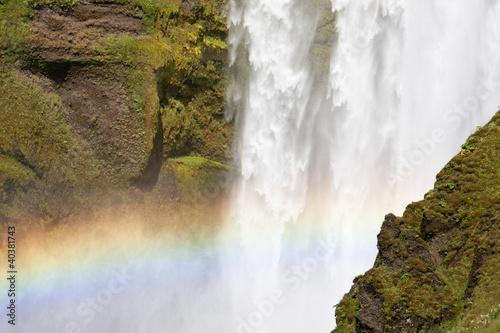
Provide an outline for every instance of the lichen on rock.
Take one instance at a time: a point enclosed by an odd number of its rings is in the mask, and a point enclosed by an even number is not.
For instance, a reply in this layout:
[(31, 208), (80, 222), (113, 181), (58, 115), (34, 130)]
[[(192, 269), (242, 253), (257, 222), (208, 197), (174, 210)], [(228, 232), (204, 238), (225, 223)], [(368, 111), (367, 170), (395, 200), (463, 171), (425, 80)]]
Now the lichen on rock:
[[(47, 0), (16, 1), (7, 0), (0, 3), (0, 44), (2, 107), (13, 111), (0, 114), (0, 123), (4, 129), (0, 139), (0, 183), (1, 197), (0, 216), (5, 220), (20, 218), (24, 215), (37, 215), (57, 220), (80, 209), (85, 209), (99, 203), (135, 200), (137, 190), (145, 193), (153, 191), (169, 158), (187, 155), (224, 162), (229, 160), (233, 126), (220, 117), (224, 106), (223, 90), (225, 85), (226, 25), (222, 15), (223, 1), (197, 1), (186, 7), (182, 1), (111, 0), (107, 1)], [(171, 113), (173, 103), (181, 104), (183, 113)], [(180, 140), (170, 134), (182, 132)]]
[(337, 328), (333, 332), (492, 332), (498, 329), (500, 313), (498, 305), (500, 294), (498, 286), (500, 266), (500, 113), (499, 111), (490, 122), (470, 136), (459, 154), (452, 159), (437, 176), (434, 189), (425, 195), (425, 199), (408, 205), (402, 217), (387, 215), (378, 236), (378, 254), (374, 267), (354, 280), (354, 286), (338, 305), (336, 311)]

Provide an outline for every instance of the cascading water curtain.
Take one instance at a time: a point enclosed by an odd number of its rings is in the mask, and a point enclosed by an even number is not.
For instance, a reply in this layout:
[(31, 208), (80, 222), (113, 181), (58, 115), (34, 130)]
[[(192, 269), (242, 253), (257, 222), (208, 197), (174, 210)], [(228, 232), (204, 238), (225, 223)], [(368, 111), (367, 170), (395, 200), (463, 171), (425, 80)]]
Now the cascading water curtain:
[[(377, 0), (229, 0), (230, 77), (227, 118), (235, 120), (237, 131), (235, 154), (239, 175), (231, 194), (225, 227), (218, 235), (201, 230), (196, 238), (179, 238), (176, 230), (185, 227), (167, 223), (164, 228), (175, 231), (170, 235), (145, 233), (140, 215), (124, 213), (128, 218), (115, 221), (115, 212), (100, 215), (93, 223), (75, 223), (75, 228), (60, 228), (61, 240), (53, 243), (51, 238), (19, 242), (19, 254), (30, 258), (23, 267), (16, 302), (19, 324), (6, 332), (70, 332), (281, 333), (329, 332), (335, 327), (333, 306), (349, 290), (352, 279), (372, 266), (377, 253), (376, 236), (386, 213), (401, 214), (406, 204), (421, 198), (432, 186), (435, 176), (475, 128), (485, 123), (500, 106), (500, 5), (498, 0)], [(2, 280), (0, 290), (8, 290), (8, 280)]]
[[(493, 115), (500, 101), (500, 70), (498, 66), (500, 40), (499, 1), (472, 2), (468, 1), (333, 1), (328, 9), (326, 1), (273, 0), (232, 0), (229, 16), (232, 82), (228, 92), (228, 118), (235, 117), (238, 131), (236, 160), (241, 172), (233, 193), (227, 232), (238, 243), (228, 256), (226, 269), (230, 277), (235, 315), (234, 328), (237, 332), (321, 332), (334, 328), (332, 305), (347, 291), (354, 276), (363, 272), (372, 265), (376, 254), (376, 235), (387, 212), (401, 213), (405, 205), (421, 198), (432, 186), (436, 174), (458, 150), (469, 134)], [(314, 69), (318, 67), (314, 53), (322, 27), (325, 9), (333, 11), (336, 17), (336, 31), (331, 33), (332, 48), (328, 79), (324, 80)]]

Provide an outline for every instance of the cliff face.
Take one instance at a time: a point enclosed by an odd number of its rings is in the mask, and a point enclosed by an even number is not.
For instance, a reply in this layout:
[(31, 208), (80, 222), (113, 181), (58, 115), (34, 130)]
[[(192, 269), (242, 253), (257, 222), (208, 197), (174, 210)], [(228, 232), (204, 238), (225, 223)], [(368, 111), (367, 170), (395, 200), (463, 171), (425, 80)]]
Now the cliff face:
[(387, 215), (378, 236), (378, 255), (373, 268), (355, 279), (351, 289), (336, 307), (337, 332), (498, 332), (500, 327), (500, 121), (500, 111), (488, 124), (469, 137), (459, 154), (452, 159), (437, 176), (435, 187), (425, 195), (425, 200), (409, 204), (402, 217)]
[[(0, 221), (17, 219), (27, 214), (57, 219), (66, 216), (76, 209), (94, 206), (110, 193), (121, 200), (138, 190), (151, 191), (159, 183), (174, 187), (160, 192), (176, 193), (174, 174), (161, 171), (170, 169), (168, 158), (190, 155), (221, 162), (229, 158), (232, 139), (232, 125), (223, 121), (226, 51), (226, 22), (222, 16), (223, 0), (202, 1), (90, 0), (36, 0), (28, 1), (0, 0)], [(172, 179), (158, 182), (159, 178), (168, 176)]]

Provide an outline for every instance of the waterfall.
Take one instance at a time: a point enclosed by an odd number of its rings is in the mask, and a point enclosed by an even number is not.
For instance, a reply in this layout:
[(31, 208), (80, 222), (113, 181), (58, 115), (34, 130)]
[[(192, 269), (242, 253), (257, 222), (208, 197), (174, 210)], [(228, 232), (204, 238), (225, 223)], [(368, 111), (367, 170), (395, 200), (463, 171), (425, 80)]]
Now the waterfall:
[[(348, 291), (354, 277), (372, 267), (377, 252), (376, 237), (386, 213), (401, 214), (406, 204), (419, 199), (432, 187), (435, 176), (477, 126), (486, 123), (500, 105), (500, 0), (420, 0), (229, 0), (230, 83), (227, 94), (227, 117), (236, 123), (235, 160), (239, 174), (229, 195), (224, 222), (212, 221), (209, 213), (202, 222), (192, 221), (189, 212), (178, 221), (170, 215), (149, 221), (154, 205), (144, 202), (144, 212), (111, 207), (100, 213), (79, 214), (74, 222), (38, 236), (37, 229), (19, 238), (19, 292), (15, 299), (19, 315), (15, 328), (5, 322), (0, 324), (2, 332), (65, 332), (280, 333), (329, 332), (335, 327), (333, 306)], [(8, 280), (2, 280), (0, 290), (8, 291)], [(0, 299), (6, 310), (6, 292)]]
[(239, 240), (238, 251), (230, 256), (231, 287), (239, 332), (284, 332), (327, 331), (334, 326), (331, 305), (347, 291), (354, 276), (372, 267), (376, 252), (376, 235), (386, 212), (401, 214), (406, 204), (422, 198), (425, 192), (431, 189), (435, 176), (477, 126), (485, 123), (494, 113), (500, 100), (500, 78), (499, 57), (500, 25), (495, 18), (500, 12), (499, 1), (472, 2), (381, 0), (349, 1), (333, 0), (330, 9), (336, 14), (336, 32), (330, 36), (333, 42), (326, 80), (314, 70), (313, 47), (325, 1), (274, 0), (233, 0), (229, 17), (232, 79), (228, 97), (228, 118), (234, 118), (239, 132), (236, 144), (236, 159), (240, 172), (232, 197), (228, 233)]

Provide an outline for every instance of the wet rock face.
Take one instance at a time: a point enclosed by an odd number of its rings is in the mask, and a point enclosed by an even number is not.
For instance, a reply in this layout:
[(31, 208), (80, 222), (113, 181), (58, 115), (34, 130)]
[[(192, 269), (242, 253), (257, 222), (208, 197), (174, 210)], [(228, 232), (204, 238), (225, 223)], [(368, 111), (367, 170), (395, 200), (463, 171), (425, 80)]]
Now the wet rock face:
[[(54, 89), (61, 98), (66, 108), (66, 119), (78, 135), (86, 139), (105, 172), (115, 174), (120, 180), (128, 182), (140, 176), (145, 165), (148, 151), (150, 151), (151, 142), (144, 143), (144, 139), (138, 134), (144, 131), (144, 125), (139, 121), (137, 116), (130, 106), (130, 98), (127, 90), (126, 77), (119, 69), (96, 67), (82, 68), (78, 66), (72, 66), (61, 84), (53, 84)], [(148, 123), (154, 123), (155, 119), (148, 119)]]
[(445, 233), (453, 228), (457, 226), (457, 221), (451, 219), (447, 221), (436, 219), (429, 219), (424, 215), (421, 224), (420, 231), (425, 240), (429, 240), (435, 236), (441, 234)]
[(467, 287), (464, 294), (464, 299), (471, 299), (474, 290), (478, 284), (480, 279), (480, 275), (478, 271), (484, 264), (488, 256), (488, 251), (483, 248), (477, 246), (474, 251), (474, 256), (472, 264), (469, 275)]
[[(2, 18), (9, 20), (8, 28), (0, 31), (3, 40), (0, 69), (0, 104), (10, 112), (0, 112), (0, 127), (9, 130), (0, 136), (0, 221), (18, 219), (29, 214), (58, 221), (81, 209), (88, 209), (96, 205), (118, 204), (128, 200), (141, 201), (161, 193), (167, 202), (183, 198), (171, 173), (162, 172), (171, 156), (167, 154), (173, 145), (166, 133), (181, 134), (184, 155), (194, 155), (224, 162), (232, 141), (232, 126), (223, 121), (227, 24), (216, 6), (225, 3), (221, 0), (197, 2), (195, 7), (183, 8), (180, 1), (65, 0), (13, 1), (15, 6), (2, 7)], [(166, 76), (157, 75), (161, 68), (169, 68)], [(197, 186), (197, 181), (193, 180), (183, 187)], [(186, 31), (196, 32), (195, 38)]]
[[(141, 66), (139, 74), (121, 63), (100, 57), (93, 47), (106, 48), (106, 42), (121, 38), (146, 36), (146, 32), (138, 9), (123, 5), (82, 1), (75, 5), (62, 5), (56, 1), (46, 4), (29, 7), (30, 16), (26, 30), (27, 38), (24, 42), (24, 53), (16, 64), (1, 66), (2, 80), (25, 85), (20, 90), (3, 86), (2, 93), (7, 96), (1, 102), (9, 104), (9, 100), (23, 101), (12, 106), (22, 112), (29, 111), (30, 118), (0, 117), (1, 125), (10, 129), (13, 137), (21, 135), (32, 135), (26, 143), (0, 139), (0, 173), (16, 166), (27, 172), (27, 185), (16, 178), (14, 173), (3, 173), (0, 181), (0, 191), (9, 194), (9, 201), (0, 199), (0, 214), (4, 219), (17, 218), (27, 212), (49, 217), (58, 220), (72, 211), (95, 204), (107, 187), (124, 189), (146, 183), (153, 187), (160, 167), (152, 168), (162, 162), (161, 145), (155, 150), (154, 140), (161, 128), (154, 70), (146, 65)], [(140, 91), (131, 89), (131, 81), (140, 74)], [(28, 158), (38, 175), (32, 176), (31, 168), (19, 163)], [(16, 184), (17, 191), (12, 193), (10, 184)], [(147, 170), (148, 180), (142, 181)]]
[(358, 327), (361, 332), (375, 332), (379, 333), (384, 332), (384, 316), (382, 311), (383, 305), (383, 299), (377, 293), (372, 283), (358, 286), (358, 297), (360, 305), (359, 323)]
[(37, 53), (42, 60), (49, 62), (55, 62), (91, 58), (91, 47), (102, 38), (121, 35), (137, 36), (145, 34), (144, 28), (140, 17), (140, 13), (126, 6), (113, 4), (101, 4), (85, 2), (81, 2), (74, 6), (64, 8), (46, 5), (39, 7), (35, 14), (35, 19), (31, 22), (30, 41), (31, 51)]
[(404, 261), (393, 251), (392, 247), (394, 243), (394, 239), (398, 237), (401, 231), (397, 218), (392, 214), (388, 214), (382, 226), (381, 231), (377, 237), (378, 241), (377, 246), (379, 250), (379, 257), (381, 261), (386, 264), (401, 268), (405, 266)]
[[(158, 131), (158, 101), (153, 70), (145, 67), (142, 73), (142, 84), (146, 93), (147, 105), (133, 105), (138, 97), (132, 95), (130, 89), (130, 70), (123, 66), (99, 61), (94, 48), (114, 38), (127, 36), (134, 37), (146, 35), (145, 29), (141, 19), (142, 13), (137, 9), (124, 5), (80, 1), (77, 5), (63, 6), (53, 4), (37, 6), (34, 10), (34, 16), (30, 24), (29, 47), (35, 72), (51, 80), (44, 89), (57, 93), (64, 105), (66, 122), (71, 125), (77, 135), (87, 141), (103, 173), (111, 177), (115, 183), (133, 183), (142, 178), (145, 169), (161, 160), (161, 154), (154, 152), (154, 139)], [(155, 179), (155, 174), (148, 178)], [(150, 159), (154, 155), (154, 162)]]

